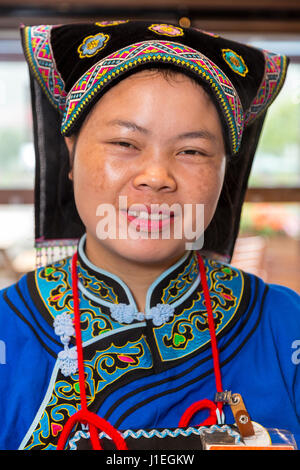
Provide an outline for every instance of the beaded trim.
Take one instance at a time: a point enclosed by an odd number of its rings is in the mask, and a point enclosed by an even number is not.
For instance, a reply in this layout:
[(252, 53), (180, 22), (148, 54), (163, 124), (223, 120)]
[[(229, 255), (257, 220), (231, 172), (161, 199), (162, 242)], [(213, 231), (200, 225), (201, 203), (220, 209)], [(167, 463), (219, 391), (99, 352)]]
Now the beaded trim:
[[(185, 429), (182, 428), (158, 430), (154, 429), (148, 431), (141, 429), (135, 431), (131, 430), (119, 431), (125, 440), (130, 437), (136, 439), (145, 438), (149, 439), (154, 437), (162, 439), (168, 437), (175, 438), (180, 436), (184, 437), (188, 437), (192, 435), (196, 435), (200, 436), (206, 434), (211, 434), (215, 432), (225, 433), (227, 432), (230, 436), (234, 438), (234, 445), (243, 445), (240, 434), (229, 426), (227, 425), (221, 426), (213, 425), (209, 427), (201, 426), (196, 428), (191, 426)], [(91, 438), (89, 432), (83, 429), (77, 431), (74, 436), (69, 442), (70, 450), (77, 450), (76, 442), (82, 438), (87, 439)], [(105, 438), (111, 439), (108, 435), (103, 432), (99, 433), (99, 439)]]
[(35, 240), (36, 258), (36, 268), (50, 264), (54, 263), (56, 261), (69, 256), (73, 255), (77, 248), (78, 243), (78, 239), (55, 239), (51, 240), (37, 239)]
[(120, 75), (134, 68), (150, 62), (160, 62), (177, 66), (188, 69), (206, 81), (212, 89), (222, 109), (230, 131), (231, 146), (234, 153), (238, 151), (242, 135), (244, 118), (242, 106), (238, 95), (231, 81), (218, 66), (201, 53), (185, 45), (167, 41), (146, 41), (136, 43), (113, 53), (92, 66), (77, 82), (69, 92), (66, 101), (66, 107), (62, 121), (62, 134), (67, 136), (85, 108), (103, 88)]

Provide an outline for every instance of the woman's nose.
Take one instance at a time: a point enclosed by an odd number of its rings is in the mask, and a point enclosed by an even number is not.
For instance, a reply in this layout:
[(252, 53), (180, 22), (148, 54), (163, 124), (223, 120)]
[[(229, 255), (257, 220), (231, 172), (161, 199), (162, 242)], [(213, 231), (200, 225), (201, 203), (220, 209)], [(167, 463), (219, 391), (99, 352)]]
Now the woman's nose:
[(150, 163), (140, 171), (135, 177), (133, 181), (134, 187), (139, 190), (152, 190), (156, 192), (160, 191), (167, 192), (171, 192), (175, 190), (177, 186), (174, 176), (170, 172), (168, 168), (165, 165), (157, 163)]

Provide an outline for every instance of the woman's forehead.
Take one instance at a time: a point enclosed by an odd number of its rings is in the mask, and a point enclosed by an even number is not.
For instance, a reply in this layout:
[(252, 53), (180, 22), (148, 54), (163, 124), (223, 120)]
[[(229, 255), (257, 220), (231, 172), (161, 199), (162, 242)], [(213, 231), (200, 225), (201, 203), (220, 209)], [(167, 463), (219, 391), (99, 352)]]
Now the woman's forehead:
[(173, 122), (178, 121), (184, 129), (183, 117), (186, 121), (192, 121), (193, 115), (196, 115), (198, 122), (205, 111), (205, 119), (206, 123), (212, 114), (218, 120), (218, 109), (202, 85), (187, 75), (171, 69), (151, 69), (137, 72), (125, 78), (112, 88), (96, 101), (87, 116), (85, 122), (98, 117), (103, 125), (121, 127), (147, 134), (147, 128), (138, 125), (136, 122), (138, 114), (154, 118), (154, 123), (158, 121), (163, 115)]

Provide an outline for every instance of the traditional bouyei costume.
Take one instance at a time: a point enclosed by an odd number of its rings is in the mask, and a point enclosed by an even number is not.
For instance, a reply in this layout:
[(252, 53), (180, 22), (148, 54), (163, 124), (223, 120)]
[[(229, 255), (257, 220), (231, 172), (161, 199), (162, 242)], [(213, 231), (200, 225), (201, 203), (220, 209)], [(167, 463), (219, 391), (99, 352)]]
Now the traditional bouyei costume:
[[(285, 78), (288, 61), (286, 57), (240, 44), (201, 30), (156, 22), (108, 21), (86, 24), (23, 27), (22, 32), (24, 48), (30, 71), (37, 161), (36, 184), (36, 242), (39, 249), (78, 244), (75, 254), (38, 268), (0, 293), (0, 339), (6, 344), (6, 362), (0, 365), (1, 415), (0, 449), (76, 449), (110, 447), (112, 439), (118, 448), (168, 448), (170, 439), (182, 445), (181, 439), (189, 435), (188, 448), (199, 448), (206, 424), (214, 425), (219, 433), (226, 431), (229, 442), (238, 443), (239, 439), (231, 406), (226, 405), (225, 390), (231, 390), (241, 395), (252, 420), (268, 428), (277, 428), (289, 430), (300, 445), (300, 376), (293, 344), (300, 339), (299, 296), (288, 288), (267, 284), (252, 274), (245, 273), (229, 264), (238, 230), (240, 213), (251, 165), (267, 109), (280, 90)], [(195, 251), (188, 252), (174, 265), (160, 275), (148, 289), (145, 312), (139, 312), (132, 294), (123, 279), (92, 264), (86, 255), (84, 228), (76, 211), (68, 174), (68, 156), (63, 137), (77, 131), (88, 112), (102, 94), (128, 75), (145, 68), (169, 67), (187, 74), (200, 82), (211, 96), (219, 113), (231, 162), (217, 209), (205, 237), (205, 256)]]

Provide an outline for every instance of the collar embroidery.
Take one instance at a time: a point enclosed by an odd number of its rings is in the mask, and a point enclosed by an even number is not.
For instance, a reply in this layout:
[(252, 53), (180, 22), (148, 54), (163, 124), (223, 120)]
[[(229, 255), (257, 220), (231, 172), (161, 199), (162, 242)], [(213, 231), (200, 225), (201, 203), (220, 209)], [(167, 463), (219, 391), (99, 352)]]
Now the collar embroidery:
[[(105, 306), (111, 309), (113, 304), (124, 304), (132, 307), (127, 309), (123, 308), (123, 312), (129, 312), (124, 317), (133, 321), (136, 317), (140, 318), (136, 304), (131, 292), (125, 283), (117, 276), (101, 269), (92, 264), (85, 255), (84, 246), (86, 237), (85, 234), (79, 242), (78, 251), (78, 261), (79, 289), (88, 299), (93, 300), (97, 304)], [(179, 261), (161, 274), (148, 289), (145, 312), (146, 317), (152, 318), (153, 314), (150, 313), (150, 309), (160, 304), (179, 304), (182, 297), (186, 296), (188, 292), (193, 286), (194, 282), (199, 282), (199, 278), (196, 256), (191, 253), (186, 253)], [(158, 307), (159, 311), (164, 312), (167, 310)], [(117, 310), (114, 305), (114, 312)], [(157, 312), (155, 316), (157, 319)]]
[[(85, 235), (79, 243), (78, 252), (78, 272), (80, 296), (80, 305), (82, 325), (82, 338), (84, 343), (104, 333), (117, 331), (127, 325), (137, 325), (151, 319), (159, 349), (171, 346), (181, 350), (195, 335), (190, 332), (191, 325), (199, 332), (207, 331), (206, 311), (201, 286), (196, 253), (188, 252), (174, 265), (160, 275), (148, 289), (145, 312), (139, 312), (131, 292), (125, 283), (118, 277), (91, 264), (84, 253)], [(71, 279), (71, 258), (66, 258), (47, 267), (38, 269), (35, 274), (35, 279), (40, 299), (43, 303), (49, 319), (52, 325), (57, 316), (64, 313), (73, 318), (73, 301)], [(243, 288), (243, 277), (241, 273), (230, 266), (224, 265), (212, 260), (205, 259), (208, 283), (211, 294), (212, 304), (216, 321), (217, 333), (223, 329), (234, 314), (238, 306)], [(203, 337), (196, 341), (202, 343)]]
[[(197, 258), (194, 252), (187, 253), (174, 265), (160, 275), (150, 287), (147, 294), (145, 312), (139, 312), (129, 288), (120, 278), (93, 265), (87, 258), (84, 251), (85, 235), (78, 244), (78, 264), (82, 337), (84, 345), (88, 343), (122, 331), (128, 324), (134, 328), (145, 325), (147, 321), (152, 321), (154, 341), (162, 362), (173, 361), (186, 356), (206, 345), (210, 340), (206, 310), (199, 274)], [(63, 334), (58, 331), (63, 321), (67, 328), (66, 318), (73, 319), (73, 304), (71, 280), (71, 259), (67, 258), (37, 271), (37, 283), (42, 298), (54, 322), (55, 331), (61, 338), (64, 347), (58, 358), (61, 371), (67, 377), (76, 371), (76, 348), (69, 348), (68, 344), (73, 334)], [(205, 264), (215, 321), (217, 335), (227, 326), (237, 311), (243, 291), (243, 277), (239, 271), (215, 261), (206, 259)]]

